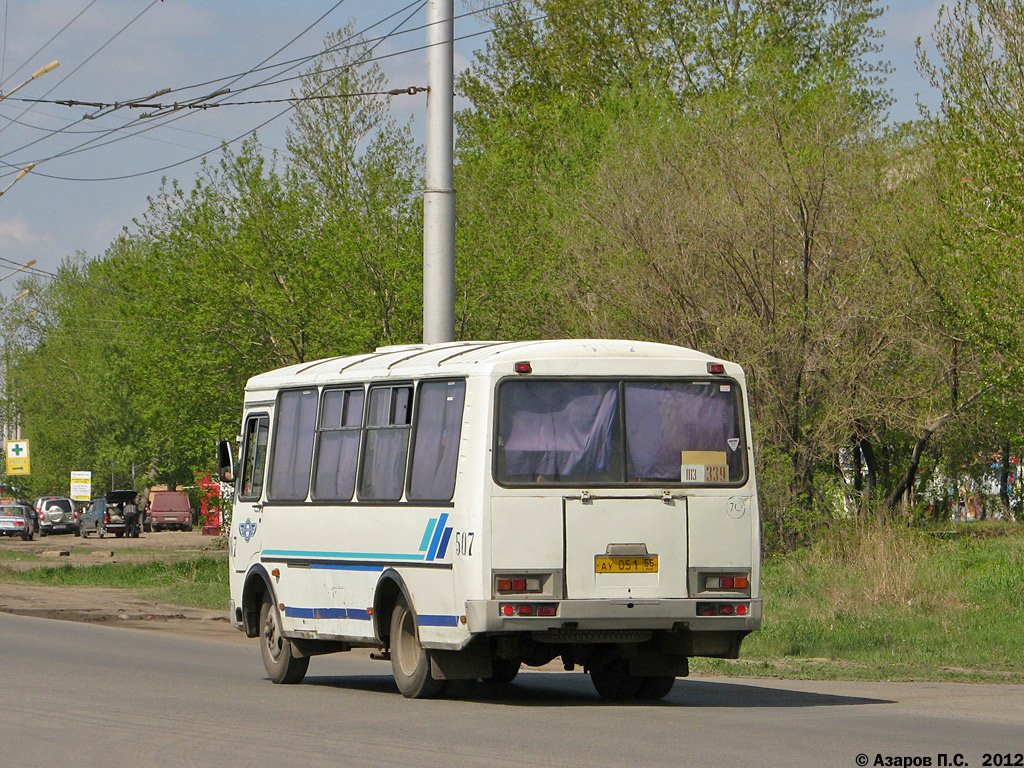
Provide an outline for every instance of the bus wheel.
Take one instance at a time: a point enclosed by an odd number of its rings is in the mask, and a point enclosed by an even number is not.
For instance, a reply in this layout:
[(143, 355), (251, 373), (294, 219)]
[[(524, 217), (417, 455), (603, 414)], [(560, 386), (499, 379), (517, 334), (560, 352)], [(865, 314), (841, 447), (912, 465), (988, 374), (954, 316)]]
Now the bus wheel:
[(641, 678), (641, 683), (639, 691), (636, 696), (637, 699), (650, 701), (659, 700), (665, 697), (673, 688), (676, 678), (672, 676), (654, 676)]
[(640, 692), (644, 679), (630, 674), (628, 660), (620, 657), (604, 664), (590, 669), (592, 684), (601, 698), (612, 700), (634, 699)]
[(521, 662), (517, 660), (494, 658), (492, 661), (492, 675), (484, 680), (488, 683), (501, 685), (511, 683), (516, 677), (520, 670)]
[(438, 696), (442, 691), (445, 681), (432, 679), (430, 672), (430, 663), (428, 651), (422, 647), (418, 639), (415, 616), (404, 600), (400, 598), (393, 611), (390, 628), (390, 653), (394, 679), (401, 693), (408, 698), (430, 698)]
[(309, 664), (309, 656), (300, 657), (296, 656), (291, 642), (283, 635), (279, 613), (269, 594), (264, 595), (260, 613), (261, 641), (260, 645), (262, 659), (267, 673), (272, 682), (282, 684), (292, 684), (301, 682), (305, 675)]

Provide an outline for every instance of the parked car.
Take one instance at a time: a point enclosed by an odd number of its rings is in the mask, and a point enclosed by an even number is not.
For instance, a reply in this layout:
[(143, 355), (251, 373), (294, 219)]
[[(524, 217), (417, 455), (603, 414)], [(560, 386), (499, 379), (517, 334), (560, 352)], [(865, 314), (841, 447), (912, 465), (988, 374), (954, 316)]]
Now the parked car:
[(184, 491), (151, 491), (149, 501), (146, 524), (154, 531), (176, 528), (185, 531), (192, 529), (192, 513), (188, 496)]
[(73, 522), (75, 536), (80, 536), (80, 521), (81, 517), (90, 506), (90, 502), (86, 501), (75, 501), (73, 513), (74, 523)]
[(96, 533), (99, 538), (103, 538), (107, 533), (112, 533), (119, 538), (126, 535), (137, 537), (139, 533), (140, 523), (139, 511), (136, 502), (137, 492), (133, 490), (116, 490), (108, 492), (105, 496), (93, 499), (88, 508), (79, 519), (80, 535), (86, 539), (90, 533)]
[(33, 539), (36, 528), (36, 517), (33, 508), (25, 503), (14, 502), (0, 504), (0, 535), (9, 536), (19, 535), (24, 540), (29, 541)]
[(70, 498), (55, 496), (43, 496), (36, 499), (33, 505), (38, 522), (38, 531), (41, 538), (52, 533), (66, 533), (75, 531), (74, 503)]

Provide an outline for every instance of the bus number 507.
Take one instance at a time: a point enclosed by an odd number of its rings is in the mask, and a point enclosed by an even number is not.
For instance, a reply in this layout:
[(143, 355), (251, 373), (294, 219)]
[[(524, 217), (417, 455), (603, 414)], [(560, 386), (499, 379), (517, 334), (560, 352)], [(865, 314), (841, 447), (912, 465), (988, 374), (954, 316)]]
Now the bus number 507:
[(474, 532), (468, 532), (463, 531), (455, 533), (456, 553), (457, 556), (472, 556), (473, 543), (474, 539)]

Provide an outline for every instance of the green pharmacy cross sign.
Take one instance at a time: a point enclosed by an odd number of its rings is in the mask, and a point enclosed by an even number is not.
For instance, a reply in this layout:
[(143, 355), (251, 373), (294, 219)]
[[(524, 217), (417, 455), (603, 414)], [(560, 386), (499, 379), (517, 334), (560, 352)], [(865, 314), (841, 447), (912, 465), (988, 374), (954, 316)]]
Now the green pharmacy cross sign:
[(23, 474), (30, 474), (29, 445), (28, 440), (10, 440), (6, 442), (6, 471), (8, 475)]

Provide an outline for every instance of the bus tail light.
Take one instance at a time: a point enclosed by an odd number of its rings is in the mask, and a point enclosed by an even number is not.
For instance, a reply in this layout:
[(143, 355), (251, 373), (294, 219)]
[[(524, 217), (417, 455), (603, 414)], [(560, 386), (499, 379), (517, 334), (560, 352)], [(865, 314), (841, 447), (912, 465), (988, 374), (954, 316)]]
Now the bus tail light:
[(713, 574), (700, 574), (698, 586), (700, 591), (715, 591), (719, 590), (728, 591), (738, 591), (745, 592), (749, 590), (750, 586), (749, 576), (746, 574), (735, 573), (731, 574), (724, 574), (717, 573)]
[(495, 577), (495, 591), (498, 593), (538, 593), (542, 591), (545, 578), (539, 575), (503, 575)]
[(707, 365), (707, 369), (709, 374), (718, 374), (720, 375), (725, 373), (725, 364), (718, 362), (709, 362)]
[(716, 603), (698, 602), (696, 609), (697, 616), (731, 616), (735, 615), (744, 616), (749, 613), (749, 606), (745, 603)]
[(503, 603), (499, 604), (499, 614), (505, 617), (519, 616), (526, 617), (553, 617), (557, 616), (557, 605), (546, 603)]

